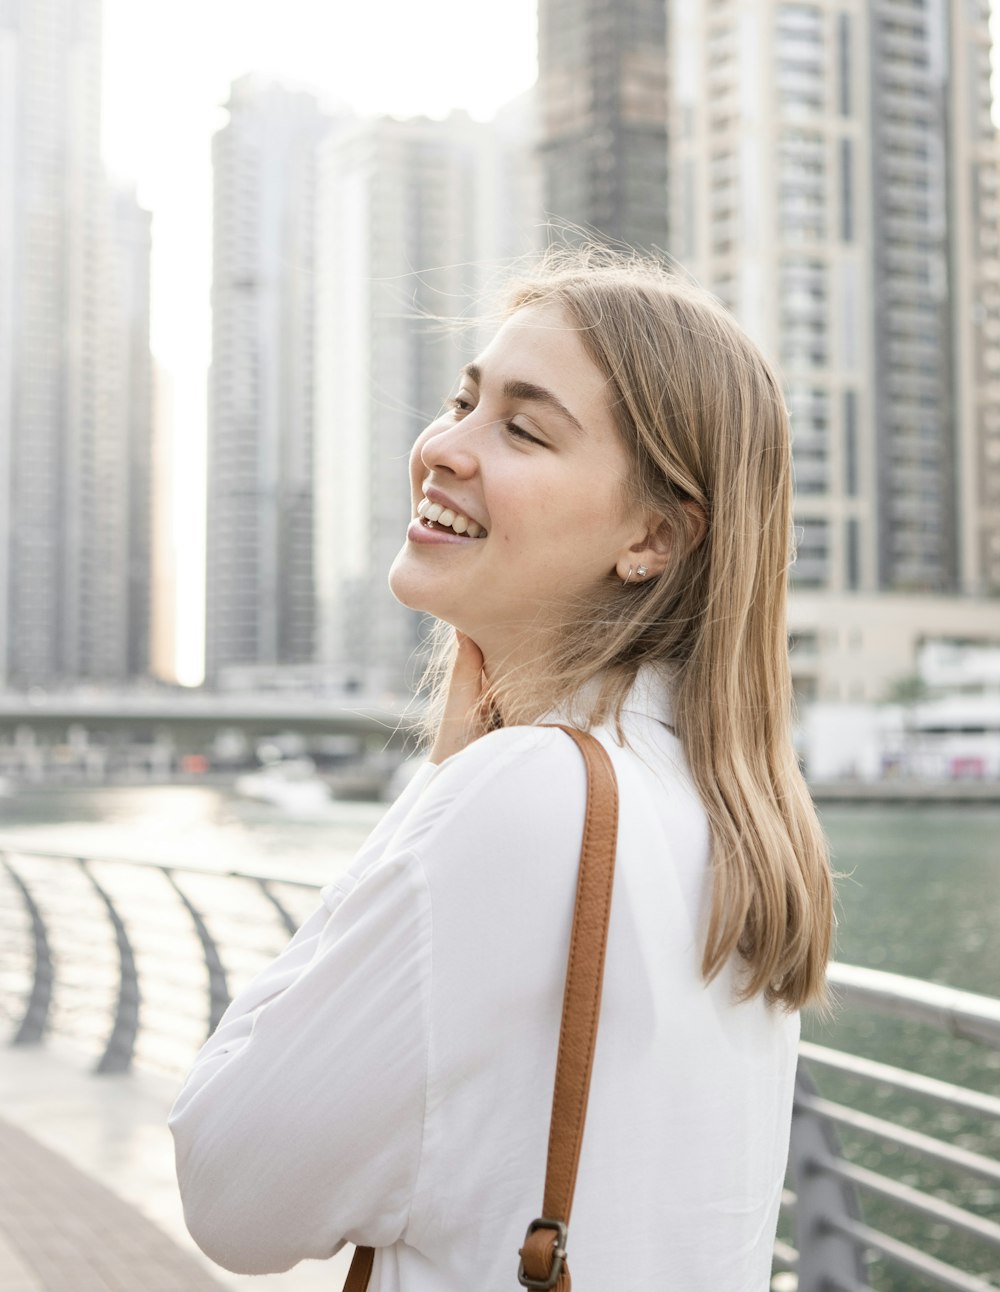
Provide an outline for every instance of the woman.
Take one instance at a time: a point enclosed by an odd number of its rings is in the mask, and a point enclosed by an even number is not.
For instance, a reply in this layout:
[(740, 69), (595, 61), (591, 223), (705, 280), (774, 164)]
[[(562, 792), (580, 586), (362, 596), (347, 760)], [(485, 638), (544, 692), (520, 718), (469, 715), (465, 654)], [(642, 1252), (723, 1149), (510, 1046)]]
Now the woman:
[(755, 347), (712, 299), (652, 266), (604, 255), (548, 267), (513, 288), (506, 322), (461, 377), (453, 400), (417, 440), (411, 458), (412, 520), (389, 581), (397, 598), (457, 629), (429, 761), (282, 956), (237, 999), (198, 1060), (171, 1116), (188, 1224), (203, 1250), (230, 1270), (259, 1273), (330, 1255), (346, 1240), (379, 1248), (371, 1288), (407, 1292), (514, 1288), (518, 1247), (542, 1195), (551, 1095), (586, 789), (582, 760), (566, 734), (540, 724), (557, 718), (592, 730), (610, 752), (620, 788), (620, 826), (603, 1000), (569, 1248), (576, 1292), (666, 1288), (684, 1292), (765, 1292), (787, 1149), (800, 1006), (820, 996), (832, 925), (826, 849), (792, 751), (785, 615), (791, 492), (788, 422), (779, 386)]

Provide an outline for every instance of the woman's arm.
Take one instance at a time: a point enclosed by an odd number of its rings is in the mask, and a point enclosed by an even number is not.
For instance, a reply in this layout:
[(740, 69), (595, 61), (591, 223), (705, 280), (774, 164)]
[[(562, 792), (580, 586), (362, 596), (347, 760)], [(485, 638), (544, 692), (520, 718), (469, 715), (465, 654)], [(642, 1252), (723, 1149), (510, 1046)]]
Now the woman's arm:
[[(238, 997), (199, 1056), (170, 1116), (188, 1228), (208, 1256), (239, 1273), (283, 1271), (303, 1258), (328, 1258), (346, 1240), (382, 1247), (402, 1238), (420, 1246), (433, 1174), (427, 1107), (438, 1108), (495, 1066), (496, 1033), (506, 999), (534, 999), (539, 990), (536, 951), (545, 955), (541, 981), (553, 983), (553, 1017), (544, 1035), (556, 1045), (559, 966), (564, 962), (586, 787), (581, 759), (561, 732), (516, 727), (493, 733), (438, 769), (396, 825), (375, 837), (348, 873), (324, 892), (324, 903), (279, 958)], [(542, 951), (530, 913), (540, 901), (545, 913)], [(512, 1018), (511, 1053), (521, 1053), (524, 1021)], [(498, 1106), (492, 1085), (481, 1107)]]
[(324, 896), (334, 909), (320, 908), (284, 952), (234, 1003), (199, 1057), (170, 1115), (186, 1221), (199, 1246), (216, 1262), (240, 1274), (284, 1271), (305, 1257), (328, 1258), (347, 1240), (383, 1246), (396, 1240), (404, 1230), (419, 1162), (426, 1075), (430, 921), (426, 887), (421, 867), (404, 853), (369, 867), (346, 893), (343, 881)]

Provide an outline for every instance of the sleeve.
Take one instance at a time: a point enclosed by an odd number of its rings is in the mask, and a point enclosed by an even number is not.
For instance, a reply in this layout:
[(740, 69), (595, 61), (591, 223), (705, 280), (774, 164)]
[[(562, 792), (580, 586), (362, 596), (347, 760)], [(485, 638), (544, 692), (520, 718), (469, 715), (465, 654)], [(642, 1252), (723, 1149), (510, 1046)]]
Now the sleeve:
[[(410, 852), (373, 857), (371, 842), (351, 873), (324, 892), (324, 902), (279, 957), (234, 1002), (201, 1053), (169, 1116), (186, 1222), (199, 1247), (217, 1263), (239, 1274), (282, 1272), (304, 1258), (327, 1258), (347, 1240), (381, 1247), (397, 1240), (405, 1228), (420, 1158), (426, 1082), (430, 959), (430, 905), (423, 870)], [(380, 831), (383, 844), (393, 831)]]

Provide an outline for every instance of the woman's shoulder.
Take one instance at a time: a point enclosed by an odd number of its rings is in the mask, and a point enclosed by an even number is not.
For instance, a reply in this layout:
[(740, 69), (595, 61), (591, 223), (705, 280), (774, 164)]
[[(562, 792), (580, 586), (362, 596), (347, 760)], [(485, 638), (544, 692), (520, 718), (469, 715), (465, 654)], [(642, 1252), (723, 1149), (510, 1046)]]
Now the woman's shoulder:
[(448, 769), (465, 777), (472, 777), (485, 768), (492, 767), (497, 768), (527, 760), (535, 764), (568, 761), (579, 757), (566, 733), (551, 724), (505, 726), (486, 733), (441, 764), (441, 771)]
[(508, 726), (487, 733), (441, 764), (429, 788), (438, 794), (467, 798), (503, 798), (527, 785), (545, 784), (552, 795), (577, 781), (585, 784), (584, 764), (574, 744), (564, 732), (553, 726)]
[(528, 834), (547, 833), (554, 823), (562, 830), (578, 822), (581, 832), (587, 785), (584, 763), (572, 740), (562, 731), (547, 726), (516, 726), (492, 731), (441, 763), (412, 806), (403, 833), (410, 846), (424, 854), (466, 845), (473, 835), (481, 847), (491, 847), (500, 842), (512, 843)]

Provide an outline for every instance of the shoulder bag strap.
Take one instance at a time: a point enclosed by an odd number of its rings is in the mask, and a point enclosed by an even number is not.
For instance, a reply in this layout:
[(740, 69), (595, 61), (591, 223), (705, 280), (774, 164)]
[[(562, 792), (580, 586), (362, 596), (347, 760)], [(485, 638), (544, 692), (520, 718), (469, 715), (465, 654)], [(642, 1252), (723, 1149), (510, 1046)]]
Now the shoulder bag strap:
[[(571, 1284), (566, 1255), (567, 1234), (581, 1149), (599, 1015), (617, 839), (618, 795), (616, 778), (610, 758), (598, 740), (587, 733), (559, 725), (579, 746), (586, 765), (588, 785), (575, 908), (570, 942), (552, 1109), (542, 1216), (529, 1224), (517, 1277), (522, 1287), (570, 1292)], [(358, 1247), (343, 1292), (365, 1292), (372, 1272), (374, 1249)]]

